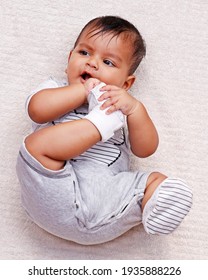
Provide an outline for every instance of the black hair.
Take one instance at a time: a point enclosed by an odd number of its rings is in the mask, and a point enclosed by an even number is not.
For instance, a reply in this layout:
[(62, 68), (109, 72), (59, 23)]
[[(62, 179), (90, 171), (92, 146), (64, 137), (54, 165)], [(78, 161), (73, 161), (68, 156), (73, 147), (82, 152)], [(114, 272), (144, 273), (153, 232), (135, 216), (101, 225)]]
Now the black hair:
[(93, 36), (101, 34), (112, 33), (112, 38), (121, 34), (125, 35), (125, 40), (131, 41), (132, 45), (132, 62), (130, 66), (129, 73), (129, 74), (133, 74), (139, 65), (146, 53), (146, 48), (145, 43), (141, 35), (138, 30), (133, 24), (122, 18), (117, 16), (101, 16), (103, 17), (98, 17), (93, 19), (87, 23), (81, 31), (74, 45), (74, 49), (76, 47), (83, 32), (88, 28), (90, 28), (89, 34), (92, 33), (92, 37)]

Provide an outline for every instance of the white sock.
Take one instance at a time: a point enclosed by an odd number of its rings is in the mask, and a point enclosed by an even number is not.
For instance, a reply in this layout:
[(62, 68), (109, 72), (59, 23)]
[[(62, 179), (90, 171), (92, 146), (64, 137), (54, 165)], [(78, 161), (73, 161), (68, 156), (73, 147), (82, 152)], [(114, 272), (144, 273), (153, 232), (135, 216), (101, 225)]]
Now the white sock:
[(105, 93), (103, 92), (101, 92), (100, 89), (101, 88), (106, 85), (105, 83), (101, 82), (101, 83), (92, 89), (89, 94), (87, 100), (88, 98), (89, 107), (88, 111), (90, 112), (92, 109), (98, 105), (102, 106), (101, 105), (105, 102), (105, 100), (101, 101), (98, 101), (99, 97), (103, 94)]
[(105, 142), (112, 137), (117, 130), (124, 126), (124, 116), (120, 110), (114, 112), (108, 115), (106, 114), (107, 108), (103, 110), (100, 109), (101, 105), (105, 102), (105, 100), (100, 102), (98, 99), (104, 92), (100, 92), (100, 88), (106, 84), (102, 83), (101, 83), (93, 89), (90, 93), (88, 97), (89, 107), (89, 114), (85, 116), (85, 118), (91, 121), (96, 127), (99, 131), (101, 135), (101, 138), (102, 142)]

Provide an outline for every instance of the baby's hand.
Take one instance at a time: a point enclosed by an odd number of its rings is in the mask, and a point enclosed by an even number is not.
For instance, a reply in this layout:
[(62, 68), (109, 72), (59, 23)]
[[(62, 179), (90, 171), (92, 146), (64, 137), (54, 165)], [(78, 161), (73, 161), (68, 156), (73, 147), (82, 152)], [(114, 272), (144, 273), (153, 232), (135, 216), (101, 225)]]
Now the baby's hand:
[(91, 90), (99, 84), (101, 83), (101, 81), (95, 78), (89, 78), (84, 84), (84, 86), (86, 90), (86, 96), (88, 96)]
[(107, 100), (102, 104), (101, 109), (110, 108), (105, 113), (110, 114), (115, 111), (120, 110), (121, 110), (123, 114), (127, 116), (133, 113), (137, 107), (139, 101), (132, 96), (124, 89), (120, 88), (116, 86), (108, 85), (106, 85), (99, 90), (104, 91), (106, 92), (104, 93), (103, 93), (99, 99), (99, 101)]

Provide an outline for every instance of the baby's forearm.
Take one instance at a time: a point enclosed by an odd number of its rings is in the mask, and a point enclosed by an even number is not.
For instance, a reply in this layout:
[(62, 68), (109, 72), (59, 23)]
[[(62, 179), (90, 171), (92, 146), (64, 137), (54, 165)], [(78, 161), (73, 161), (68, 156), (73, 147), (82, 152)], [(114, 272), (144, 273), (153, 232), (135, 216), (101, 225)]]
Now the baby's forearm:
[(157, 148), (158, 144), (158, 135), (156, 129), (145, 108), (142, 103), (138, 102), (138, 105), (132, 114), (127, 117), (127, 121), (129, 133), (129, 139), (131, 147), (132, 152), (137, 156), (140, 157), (145, 157), (149, 156), (155, 152)]
[(81, 84), (76, 84), (68, 86), (58, 88), (46, 89), (42, 90), (36, 93), (31, 99), (28, 108), (28, 113), (32, 120), (38, 123), (43, 123), (54, 120), (72, 110), (82, 105), (86, 100), (86, 95), (84, 86)]

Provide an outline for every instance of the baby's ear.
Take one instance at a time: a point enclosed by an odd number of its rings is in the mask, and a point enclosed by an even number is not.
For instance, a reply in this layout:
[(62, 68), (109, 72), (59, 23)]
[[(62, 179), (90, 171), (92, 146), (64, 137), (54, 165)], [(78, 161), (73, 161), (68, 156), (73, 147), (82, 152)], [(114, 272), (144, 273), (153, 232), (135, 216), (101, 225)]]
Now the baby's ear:
[[(68, 64), (72, 53), (72, 50), (71, 50), (68, 56)], [(67, 75), (67, 69), (66, 67), (65, 72)]]
[(129, 75), (124, 83), (122, 88), (126, 90), (129, 90), (135, 81), (136, 77), (134, 75), (130, 75), (130, 77)]
[(68, 63), (69, 61), (73, 50), (71, 50), (68, 56)]

